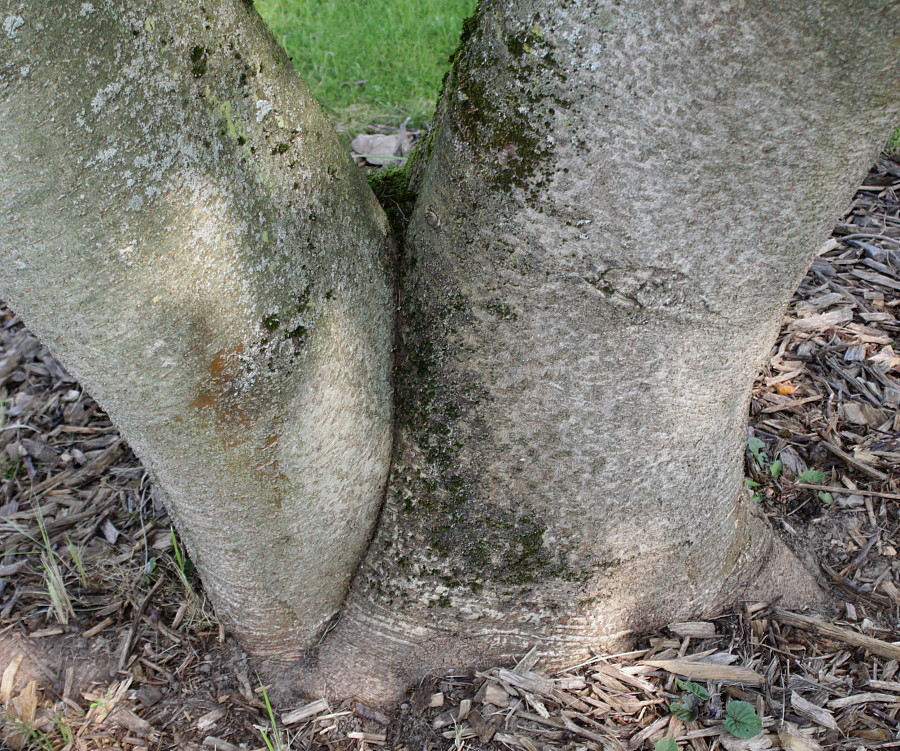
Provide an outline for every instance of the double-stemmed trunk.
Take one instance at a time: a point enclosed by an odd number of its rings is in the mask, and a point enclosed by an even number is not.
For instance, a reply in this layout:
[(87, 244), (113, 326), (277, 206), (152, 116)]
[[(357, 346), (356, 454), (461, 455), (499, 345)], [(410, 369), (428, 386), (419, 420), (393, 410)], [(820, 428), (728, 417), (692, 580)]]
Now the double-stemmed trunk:
[[(430, 667), (507, 657), (536, 644), (547, 661), (562, 662), (668, 621), (708, 614), (744, 593), (774, 594), (779, 567), (794, 565), (741, 492), (746, 413), (752, 379), (776, 331), (789, 296), (898, 114), (896, 4), (866, 0), (829, 4), (630, 0), (620, 3), (483, 0), (465, 28), (431, 134), (390, 202), (399, 218), (415, 207), (407, 229), (397, 225), (401, 270), (393, 468), (381, 518), (336, 626), (320, 639), (368, 540), (387, 468), (389, 305), (384, 220), (256, 17), (237, 0), (218, 0), (195, 9), (160, 2), (152, 14), (122, 1), (106, 20), (66, 2), (40, 22), (11, 23), (2, 92), (2, 291), (113, 415), (161, 485), (220, 614), (253, 653), (289, 658), (313, 646), (289, 671), (302, 689), (386, 700)], [(815, 589), (808, 575), (793, 569), (779, 587), (799, 598)], [(53, 45), (61, 27), (84, 35), (77, 52)]]

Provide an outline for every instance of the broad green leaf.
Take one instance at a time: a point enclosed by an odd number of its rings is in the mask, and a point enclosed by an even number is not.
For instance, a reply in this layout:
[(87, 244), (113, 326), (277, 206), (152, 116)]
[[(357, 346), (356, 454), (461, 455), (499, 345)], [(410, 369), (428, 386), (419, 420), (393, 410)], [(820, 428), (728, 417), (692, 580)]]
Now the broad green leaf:
[(690, 722), (696, 718), (696, 708), (692, 707), (685, 703), (677, 702), (672, 702), (669, 706), (671, 714), (686, 722)]
[(776, 460), (769, 465), (769, 471), (771, 476), (777, 479), (781, 475), (783, 468), (783, 464), (781, 460)]
[(825, 479), (825, 475), (821, 471), (808, 469), (797, 478), (797, 482), (815, 484), (820, 483)]
[(708, 700), (710, 695), (706, 688), (699, 684), (693, 681), (676, 678), (676, 684), (679, 689), (686, 691), (697, 696), (703, 700)]
[(834, 499), (831, 493), (822, 491), (819, 491), (817, 494), (818, 497), (824, 504), (829, 505), (833, 503)]
[(764, 451), (765, 445), (762, 440), (754, 436), (748, 439), (748, 448), (751, 453), (759, 465), (763, 467), (766, 462), (767, 458)]
[(697, 719), (699, 712), (699, 706), (702, 702), (701, 698), (697, 695), (689, 692), (687, 695), (683, 696), (679, 702), (670, 703), (670, 710), (673, 715), (687, 722), (689, 722)]
[(733, 736), (744, 739), (751, 738), (759, 734), (762, 730), (762, 721), (751, 704), (745, 701), (731, 701), (727, 703), (723, 724), (724, 729)]
[(663, 738), (655, 742), (654, 747), (654, 751), (678, 751), (678, 747), (676, 741), (672, 738)]

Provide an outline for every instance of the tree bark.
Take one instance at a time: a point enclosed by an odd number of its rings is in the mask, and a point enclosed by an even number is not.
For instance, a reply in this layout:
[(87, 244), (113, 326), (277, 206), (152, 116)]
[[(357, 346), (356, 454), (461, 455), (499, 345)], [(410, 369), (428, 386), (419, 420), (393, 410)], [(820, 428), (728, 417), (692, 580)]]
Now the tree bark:
[(155, 480), (221, 619), (246, 647), (258, 654), (289, 660), (315, 640), (338, 609), (370, 535), (384, 491), (390, 448), (391, 266), (384, 215), (291, 64), (251, 6), (239, 0), (192, 2), (54, 2), (21, 4), (4, 0), (0, 41), (0, 288), (14, 309), (108, 411)]
[(624, 3), (483, 0), (466, 30), (442, 96), (434, 131), (412, 180), (419, 192), (402, 259), (398, 425), (389, 495), (376, 536), (352, 589), (341, 622), (308, 665), (304, 684), (315, 691), (357, 692), (382, 701), (435, 666), (509, 658), (537, 645), (547, 666), (569, 663), (642, 630), (714, 613), (743, 594), (799, 601), (816, 595), (816, 583), (783, 548), (742, 490), (748, 404), (752, 382), (776, 334), (789, 297), (898, 118), (897, 4), (879, 2), (806, 3), (630, 0)]
[[(388, 500), (337, 624), (288, 673), (306, 691), (388, 702), (428, 668), (506, 658), (537, 644), (547, 664), (559, 664), (673, 620), (707, 615), (747, 591), (770, 557), (782, 566), (787, 556), (741, 489), (749, 389), (794, 286), (897, 118), (896, 4), (864, 0), (817, 4), (697, 0), (676, 3), (483, 0), (465, 30), (428, 144), (414, 168), (415, 210), (402, 244), (396, 435)], [(4, 3), (0, 139), (0, 286), (15, 308), (104, 405), (157, 479), (221, 617), (252, 652), (284, 659), (319, 641), (366, 546), (386, 476), (389, 434), (390, 262), (383, 216), (257, 16), (236, 0), (191, 4), (118, 2), (20, 6)], [(791, 571), (800, 597), (811, 579)]]

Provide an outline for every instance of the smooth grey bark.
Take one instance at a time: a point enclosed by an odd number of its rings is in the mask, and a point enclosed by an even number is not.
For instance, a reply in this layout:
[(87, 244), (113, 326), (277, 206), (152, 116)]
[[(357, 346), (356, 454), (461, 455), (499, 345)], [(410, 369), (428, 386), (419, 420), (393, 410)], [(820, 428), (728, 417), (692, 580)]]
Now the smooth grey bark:
[[(740, 491), (749, 387), (795, 284), (897, 118), (897, 5), (873, 0), (832, 3), (485, 0), (467, 27), (427, 148), (415, 168), (416, 206), (403, 244), (395, 465), (382, 517), (336, 627), (289, 672), (298, 687), (388, 702), (410, 680), (439, 665), (504, 658), (536, 644), (548, 663), (565, 661), (669, 620), (707, 614), (748, 590), (770, 556), (780, 565), (787, 558)], [(109, 410), (161, 484), (221, 616), (256, 653), (288, 658), (312, 642), (337, 605), (367, 538), (385, 476), (389, 419), (387, 373), (390, 321), (384, 219), (259, 20), (235, 0), (196, 4), (98, 2), (4, 6), (0, 203), (0, 290)], [(810, 580), (791, 570), (797, 595)]]
[(220, 618), (247, 648), (258, 654), (289, 660), (314, 641), (338, 609), (367, 542), (383, 495), (390, 449), (391, 260), (384, 215), (288, 59), (250, 4), (235, 0), (154, 3), (120, 0), (28, 2), (2, 0), (0, 47), (0, 290), (12, 306), (109, 413), (156, 480)]
[(741, 490), (751, 383), (776, 334), (791, 293), (898, 119), (898, 3), (874, 1), (811, 3), (730, 0), (591, 2), (481, 0), (445, 85), (428, 152), (415, 168), (416, 207), (404, 242), (397, 436), (389, 494), (379, 529), (350, 594), (341, 622), (310, 663), (302, 686), (385, 698), (435, 666), (509, 658), (537, 645), (546, 665), (562, 664), (668, 622), (710, 614), (742, 595), (799, 601), (815, 595), (815, 582), (781, 545)]

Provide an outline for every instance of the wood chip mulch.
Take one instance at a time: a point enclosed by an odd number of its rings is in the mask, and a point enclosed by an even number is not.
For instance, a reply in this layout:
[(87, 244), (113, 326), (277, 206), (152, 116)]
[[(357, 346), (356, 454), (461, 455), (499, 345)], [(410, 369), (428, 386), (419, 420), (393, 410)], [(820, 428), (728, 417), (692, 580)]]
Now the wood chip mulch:
[[(900, 164), (882, 155), (814, 262), (790, 306), (777, 342), (754, 390), (747, 456), (748, 487), (790, 545), (819, 569), (840, 602), (836, 611), (816, 617), (785, 612), (775, 603), (749, 602), (713, 621), (672, 624), (625, 655), (600, 655), (560, 673), (546, 673), (532, 652), (514, 666), (433, 674), (416, 687), (393, 717), (350, 700), (333, 706), (321, 698), (298, 707), (275, 707), (273, 726), (258, 678), (219, 627), (146, 474), (106, 416), (8, 308), (0, 310), (0, 701), (0, 749), (255, 749), (272, 748), (419, 751), (474, 749), (636, 751), (671, 737), (683, 751), (736, 751), (900, 748), (900, 486), (900, 345)], [(761, 733), (740, 739), (726, 730), (728, 702), (748, 702), (762, 720)]]

